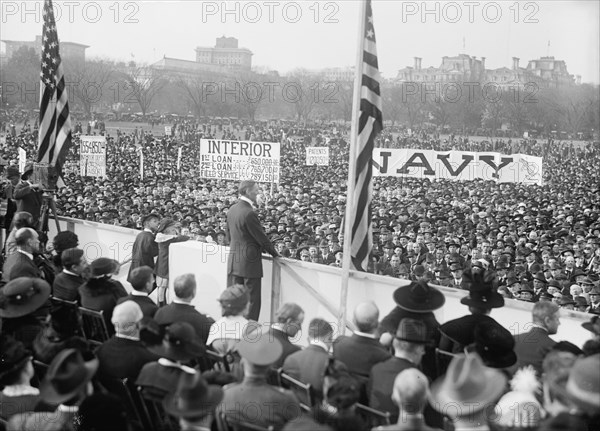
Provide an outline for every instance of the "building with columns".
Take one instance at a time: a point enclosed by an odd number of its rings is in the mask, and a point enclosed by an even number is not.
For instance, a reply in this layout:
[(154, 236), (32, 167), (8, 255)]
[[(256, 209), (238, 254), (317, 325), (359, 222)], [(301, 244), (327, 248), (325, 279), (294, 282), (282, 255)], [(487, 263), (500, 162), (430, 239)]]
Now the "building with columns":
[(421, 83), (428, 87), (453, 82), (469, 82), (492, 83), (501, 87), (523, 86), (532, 83), (541, 87), (557, 87), (581, 83), (579, 76), (576, 81), (573, 75), (568, 73), (565, 61), (561, 60), (556, 60), (552, 57), (543, 57), (537, 60), (531, 60), (526, 68), (520, 67), (520, 58), (513, 57), (511, 67), (503, 67), (495, 69), (486, 69), (485, 57), (478, 58), (465, 54), (461, 54), (452, 57), (444, 56), (439, 67), (422, 68), (422, 58), (415, 56), (413, 66), (399, 70), (395, 80), (396, 83), (409, 82)]
[(251, 70), (252, 64), (252, 52), (246, 48), (239, 48), (237, 39), (233, 37), (227, 37), (223, 36), (216, 39), (216, 43), (215, 47), (196, 47), (196, 62), (201, 64), (218, 65), (233, 69)]

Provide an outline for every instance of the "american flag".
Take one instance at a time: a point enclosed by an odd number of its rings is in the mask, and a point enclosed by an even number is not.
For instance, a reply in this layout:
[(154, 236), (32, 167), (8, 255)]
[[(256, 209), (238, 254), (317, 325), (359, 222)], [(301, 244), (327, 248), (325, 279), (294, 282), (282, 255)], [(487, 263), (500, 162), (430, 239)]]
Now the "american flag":
[(51, 0), (45, 0), (43, 14), (44, 20), (42, 38), (43, 39), (41, 65), (40, 108), (38, 146), (38, 162), (47, 163), (55, 167), (58, 174), (62, 178), (62, 168), (72, 141), (71, 132), (71, 125), (65, 81), (59, 50), (59, 45), (53, 9)]
[(365, 23), (364, 27), (365, 31), (362, 41), (362, 58), (358, 72), (361, 80), (360, 91), (360, 109), (358, 117), (356, 148), (354, 152), (355, 160), (351, 160), (350, 163), (356, 163), (356, 167), (353, 188), (354, 217), (351, 234), (351, 256), (352, 266), (357, 270), (366, 272), (373, 243), (371, 219), (372, 179), (372, 155), (376, 136), (383, 129), (382, 104), (380, 93), (378, 62), (371, 1), (366, 0), (366, 11), (364, 15)]

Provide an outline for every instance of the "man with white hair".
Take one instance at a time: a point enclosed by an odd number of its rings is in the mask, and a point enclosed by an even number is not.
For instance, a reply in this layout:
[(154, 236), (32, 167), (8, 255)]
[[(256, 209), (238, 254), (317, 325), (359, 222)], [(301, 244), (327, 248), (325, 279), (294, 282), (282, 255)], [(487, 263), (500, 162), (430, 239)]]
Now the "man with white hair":
[(34, 261), (34, 254), (39, 252), (40, 245), (38, 233), (34, 229), (28, 228), (21, 228), (16, 232), (15, 237), (17, 252), (9, 256), (4, 264), (3, 271), (3, 280), (7, 282), (20, 277), (42, 278), (42, 274)]
[(145, 363), (157, 361), (159, 357), (148, 350), (140, 341), (140, 322), (144, 316), (140, 307), (136, 302), (129, 300), (119, 304), (114, 308), (111, 320), (115, 330), (115, 335), (100, 346), (97, 352), (99, 363), (98, 376), (101, 380), (115, 378), (121, 379), (128, 378), (134, 382)]
[(388, 359), (392, 356), (376, 337), (377, 328), (379, 324), (379, 310), (375, 303), (371, 301), (359, 303), (354, 311), (353, 321), (357, 328), (352, 336), (341, 336), (334, 342), (333, 349), (333, 356), (345, 364), (350, 372), (361, 376), (368, 377), (373, 366), (378, 363)]
[(427, 399), (429, 391), (429, 385), (427, 377), (419, 370), (415, 368), (409, 368), (399, 373), (395, 378), (392, 395), (392, 399), (395, 405), (397, 405), (400, 413), (396, 424), (374, 428), (374, 431), (433, 431), (437, 428), (432, 428), (426, 425), (424, 420), (423, 411), (427, 404)]

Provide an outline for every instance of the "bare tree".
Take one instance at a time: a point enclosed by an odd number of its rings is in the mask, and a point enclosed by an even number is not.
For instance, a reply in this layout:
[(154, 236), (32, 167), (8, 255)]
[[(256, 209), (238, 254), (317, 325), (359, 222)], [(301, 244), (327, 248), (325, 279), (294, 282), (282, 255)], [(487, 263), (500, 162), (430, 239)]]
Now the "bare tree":
[(73, 63), (67, 73), (67, 85), (72, 94), (80, 104), (87, 116), (91, 116), (94, 104), (100, 101), (103, 94), (107, 93), (105, 86), (115, 74), (115, 65), (107, 60), (96, 59), (84, 62)]
[[(191, 106), (193, 107), (196, 115), (201, 116), (205, 115), (207, 102), (209, 96), (208, 93), (209, 85), (212, 90), (212, 83), (207, 81), (204, 75), (198, 74), (190, 75), (192, 74), (178, 74), (172, 78), (177, 86), (182, 89)], [(211, 97), (215, 97), (215, 95), (211, 93)]]
[(296, 69), (290, 75), (282, 90), (282, 96), (286, 102), (292, 104), (295, 113), (298, 120), (303, 121), (305, 125), (311, 114), (317, 105), (323, 80), (321, 76), (309, 73), (306, 69)]
[(236, 92), (239, 92), (236, 102), (241, 108), (244, 113), (252, 121), (254, 121), (258, 109), (266, 97), (265, 92), (265, 88), (263, 84), (264, 80), (264, 76), (250, 71), (239, 71), (234, 73), (232, 81)]
[(143, 66), (134, 66), (129, 68), (125, 75), (127, 86), (125, 90), (129, 92), (131, 99), (138, 103), (144, 116), (151, 105), (153, 99), (168, 82), (167, 77), (164, 72), (155, 68)]

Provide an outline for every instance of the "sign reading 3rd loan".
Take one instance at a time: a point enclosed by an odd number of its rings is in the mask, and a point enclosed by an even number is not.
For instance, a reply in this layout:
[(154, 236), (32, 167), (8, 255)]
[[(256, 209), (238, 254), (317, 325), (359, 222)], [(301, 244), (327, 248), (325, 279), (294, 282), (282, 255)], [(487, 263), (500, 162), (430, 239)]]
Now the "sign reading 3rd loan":
[(212, 179), (226, 179), (239, 181), (250, 179), (257, 182), (278, 183), (280, 175), (280, 144), (271, 142), (236, 141), (212, 139), (200, 139), (200, 177)]

